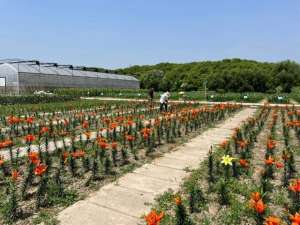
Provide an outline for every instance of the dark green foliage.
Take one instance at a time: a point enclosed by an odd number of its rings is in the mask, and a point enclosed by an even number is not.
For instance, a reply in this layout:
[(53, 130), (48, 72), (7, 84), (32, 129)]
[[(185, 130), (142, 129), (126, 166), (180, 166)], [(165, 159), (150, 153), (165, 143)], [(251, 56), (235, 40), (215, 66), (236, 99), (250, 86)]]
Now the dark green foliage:
[(95, 157), (93, 161), (92, 172), (92, 178), (95, 180), (99, 178), (99, 169), (98, 162), (96, 158)]
[(111, 169), (112, 163), (110, 157), (110, 155), (108, 154), (106, 154), (104, 164), (104, 171), (106, 175), (112, 174), (111, 173)]
[(236, 162), (237, 161), (233, 161), (232, 163), (233, 177), (238, 178), (239, 177), (239, 173), (238, 168)]
[(176, 216), (176, 225), (192, 225), (194, 224), (189, 217), (186, 211), (186, 210), (185, 206), (181, 203), (182, 204), (177, 204), (176, 207), (175, 212), (176, 214), (175, 218)]
[(33, 172), (34, 168), (35, 165), (32, 163), (30, 163), (29, 167), (28, 165), (28, 170), (23, 183), (21, 188), (21, 192), (22, 198), (25, 198), (26, 196), (26, 191), (27, 189), (32, 183), (34, 176)]
[(16, 188), (16, 184), (13, 182), (11, 182), (10, 185), (8, 192), (8, 202), (4, 205), (3, 205), (1, 209), (2, 213), (7, 221), (8, 222), (12, 222), (19, 218), (22, 212), (18, 207), (17, 195)]
[(112, 157), (113, 165), (116, 166), (117, 166), (117, 155), (118, 153), (116, 149), (113, 149), (112, 152)]
[(212, 150), (212, 146), (209, 152), (208, 161), (208, 180), (209, 182), (213, 182), (215, 181), (213, 167), (214, 169), (214, 164)]
[(221, 61), (207, 61), (182, 64), (162, 63), (151, 66), (134, 66), (127, 68), (116, 70), (120, 73), (134, 75), (141, 80), (141, 87), (146, 89), (153, 87), (157, 90), (164, 90), (169, 89), (173, 91), (178, 90), (190, 91), (202, 89), (205, 80), (208, 80), (208, 86), (210, 90), (244, 92), (252, 91), (261, 92), (274, 91), (276, 87), (281, 86), (282, 90), (289, 93), (294, 85), (299, 85), (300, 72), (300, 68), (297, 63), (290, 61), (285, 61), (278, 63), (264, 63), (250, 60), (234, 59), (225, 59)]
[(76, 176), (76, 162), (74, 158), (73, 157), (69, 157), (69, 168), (72, 175), (72, 176)]
[(222, 179), (222, 181), (221, 179), (218, 186), (219, 200), (221, 205), (226, 205), (230, 204), (230, 190), (228, 189), (228, 185), (226, 180)]
[(62, 102), (74, 100), (74, 97), (70, 96), (56, 95), (21, 95), (17, 96), (13, 95), (6, 95), (8, 96), (2, 95), (4, 96), (0, 96), (0, 104), (3, 105), (22, 104), (32, 104), (43, 103)]
[(195, 185), (194, 185), (190, 188), (189, 193), (189, 205), (190, 213), (199, 212), (204, 205), (205, 205), (206, 199), (205, 200), (204, 195), (201, 189)]
[(122, 157), (123, 159), (123, 163), (125, 164), (129, 163), (128, 157), (128, 153), (126, 148), (123, 147), (121, 150)]
[(41, 207), (46, 206), (47, 202), (46, 195), (47, 191), (48, 175), (46, 174), (42, 176), (41, 175), (39, 186), (37, 192), (36, 208), (40, 208)]
[(270, 192), (272, 191), (272, 187), (273, 188), (271, 183), (269, 179), (268, 179), (263, 176), (262, 176), (260, 181), (261, 185), (261, 189), (263, 193)]
[(83, 157), (82, 160), (83, 167), (86, 173), (87, 172), (90, 170), (90, 161), (89, 157)]

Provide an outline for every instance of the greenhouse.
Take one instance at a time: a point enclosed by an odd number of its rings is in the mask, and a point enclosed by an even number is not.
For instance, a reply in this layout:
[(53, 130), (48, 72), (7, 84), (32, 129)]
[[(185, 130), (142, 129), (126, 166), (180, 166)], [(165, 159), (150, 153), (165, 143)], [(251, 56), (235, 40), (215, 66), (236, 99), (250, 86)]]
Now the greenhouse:
[(108, 73), (87, 71), (85, 67), (74, 67), (71, 65), (59, 65), (55, 63), (43, 63), (33, 60), (29, 61), (21, 60), (9, 60), (0, 62), (0, 88), (2, 93), (12, 93), (16, 94), (40, 90), (50, 90), (56, 88), (114, 88), (139, 89), (139, 82), (135, 77), (131, 76)]

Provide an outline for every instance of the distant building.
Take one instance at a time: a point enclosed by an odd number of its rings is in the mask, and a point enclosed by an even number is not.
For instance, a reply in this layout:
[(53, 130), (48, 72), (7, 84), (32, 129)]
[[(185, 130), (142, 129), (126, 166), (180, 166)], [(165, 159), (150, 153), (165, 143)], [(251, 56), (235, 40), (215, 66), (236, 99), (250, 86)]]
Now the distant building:
[(42, 63), (33, 60), (29, 61), (21, 60), (5, 60), (0, 62), (0, 89), (2, 93), (12, 93), (16, 94), (38, 90), (46, 90), (58, 88), (115, 88), (138, 89), (140, 84), (136, 78), (132, 76), (123, 75), (108, 73), (86, 71), (81, 68), (76, 67), (76, 68), (71, 65), (59, 65), (55, 63)]

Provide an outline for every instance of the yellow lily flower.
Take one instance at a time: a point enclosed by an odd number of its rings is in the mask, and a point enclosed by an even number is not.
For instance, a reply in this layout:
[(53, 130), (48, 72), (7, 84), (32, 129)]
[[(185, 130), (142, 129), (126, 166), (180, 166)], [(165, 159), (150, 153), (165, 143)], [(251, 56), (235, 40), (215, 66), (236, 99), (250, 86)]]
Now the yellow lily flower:
[(232, 163), (232, 160), (233, 162), (234, 158), (228, 155), (226, 155), (222, 157), (222, 159), (221, 163), (225, 165), (225, 166), (230, 165), (231, 167)]

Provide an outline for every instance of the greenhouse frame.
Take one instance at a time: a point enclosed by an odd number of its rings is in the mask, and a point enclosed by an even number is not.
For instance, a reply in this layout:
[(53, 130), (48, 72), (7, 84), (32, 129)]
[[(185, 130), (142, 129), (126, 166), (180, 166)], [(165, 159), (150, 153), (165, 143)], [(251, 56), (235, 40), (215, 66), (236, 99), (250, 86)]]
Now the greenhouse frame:
[(84, 67), (74, 67), (71, 65), (59, 65), (56, 63), (44, 63), (34, 60), (5, 60), (0, 62), (0, 89), (2, 93), (7, 93), (18, 94), (26, 92), (30, 92), (40, 90), (49, 90), (57, 88), (115, 88), (134, 89), (138, 89), (140, 84), (138, 80), (135, 77), (131, 76), (109, 73), (86, 71)]

